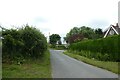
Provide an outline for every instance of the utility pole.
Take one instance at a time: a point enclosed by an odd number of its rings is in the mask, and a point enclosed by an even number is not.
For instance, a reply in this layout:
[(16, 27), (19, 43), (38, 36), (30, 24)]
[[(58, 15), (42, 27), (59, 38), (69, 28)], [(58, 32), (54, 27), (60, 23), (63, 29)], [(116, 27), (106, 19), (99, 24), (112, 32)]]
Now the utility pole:
[(48, 43), (50, 43), (50, 33), (49, 31)]

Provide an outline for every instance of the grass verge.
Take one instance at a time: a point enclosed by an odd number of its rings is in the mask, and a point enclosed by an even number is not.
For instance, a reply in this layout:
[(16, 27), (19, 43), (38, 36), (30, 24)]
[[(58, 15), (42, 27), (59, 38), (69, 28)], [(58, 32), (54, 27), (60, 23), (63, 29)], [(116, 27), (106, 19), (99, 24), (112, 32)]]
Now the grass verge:
[(2, 77), (5, 78), (51, 78), (51, 70), (50, 59), (50, 55), (49, 51), (47, 51), (44, 56), (40, 59), (32, 59), (26, 60), (23, 64), (19, 65), (15, 64), (9, 64), (3, 63), (2, 66)]
[[(78, 60), (85, 62), (86, 63), (96, 66), (96, 67), (102, 68), (110, 71), (116, 73), (116, 74), (120, 74), (119, 70), (120, 70), (120, 67), (118, 67), (118, 62), (105, 62), (105, 61), (97, 61), (97, 60), (89, 59), (89, 58), (84, 57), (77, 54), (73, 54), (73, 53), (69, 52), (66, 51), (66, 52), (63, 53), (69, 56)], [(119, 69), (118, 69), (119, 68)]]

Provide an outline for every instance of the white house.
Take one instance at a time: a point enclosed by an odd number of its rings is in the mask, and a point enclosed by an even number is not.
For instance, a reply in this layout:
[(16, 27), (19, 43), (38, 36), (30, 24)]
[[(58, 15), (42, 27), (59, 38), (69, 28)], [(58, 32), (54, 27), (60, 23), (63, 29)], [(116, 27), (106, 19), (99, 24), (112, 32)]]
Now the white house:
[(117, 22), (115, 26), (114, 25), (110, 25), (110, 27), (105, 30), (104, 34), (104, 38), (108, 37), (106, 36), (115, 35), (119, 35), (120, 33), (120, 28), (118, 24)]

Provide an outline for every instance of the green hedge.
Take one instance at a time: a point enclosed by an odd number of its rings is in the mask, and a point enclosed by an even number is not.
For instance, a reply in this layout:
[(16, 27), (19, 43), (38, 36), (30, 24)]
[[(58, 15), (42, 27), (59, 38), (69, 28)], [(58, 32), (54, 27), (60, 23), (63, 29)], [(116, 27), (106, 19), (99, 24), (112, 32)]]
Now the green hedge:
[[(112, 36), (105, 38), (103, 38), (95, 40), (89, 40), (76, 43), (71, 44), (69, 47), (69, 49), (73, 51), (78, 51), (82, 53), (79, 55), (84, 55), (85, 57), (85, 55), (90, 58), (95, 58), (99, 60), (112, 61), (120, 61), (120, 57), (119, 59), (120, 55), (120, 35), (114, 35), (116, 36)], [(84, 50), (84, 54), (83, 52)]]
[(68, 49), (64, 46), (66, 45), (60, 45), (50, 44), (49, 47), (55, 49), (59, 50), (63, 50)]
[(65, 45), (56, 45), (56, 49), (61, 50), (65, 50), (66, 49)]
[(2, 52), (3, 62), (5, 59), (5, 61), (20, 60), (18, 59), (29, 58), (37, 58), (43, 55), (44, 53), (47, 49), (47, 42), (45, 36), (38, 30), (37, 29), (27, 25), (22, 28), (15, 30), (17, 29), (13, 29), (2, 31), (2, 36), (4, 39), (2, 41), (3, 45), (2, 43), (3, 54)]

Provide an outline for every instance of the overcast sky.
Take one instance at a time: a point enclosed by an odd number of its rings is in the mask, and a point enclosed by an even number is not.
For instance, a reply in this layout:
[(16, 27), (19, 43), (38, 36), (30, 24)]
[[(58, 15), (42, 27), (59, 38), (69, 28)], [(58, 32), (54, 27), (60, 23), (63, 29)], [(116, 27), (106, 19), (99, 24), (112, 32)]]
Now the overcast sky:
[(103, 30), (107, 28), (110, 24), (114, 24), (118, 22), (118, 1), (120, 0), (0, 0), (0, 25), (1, 25), (6, 28), (13, 28), (13, 25), (17, 27), (19, 27), (23, 25), (23, 24), (27, 24), (35, 26), (36, 28), (40, 29), (41, 32), (45, 34), (45, 36), (48, 36), (50, 31), (50, 34), (56, 33), (63, 37), (64, 36), (74, 27), (89, 26), (87, 27), (96, 28), (102, 28)]

